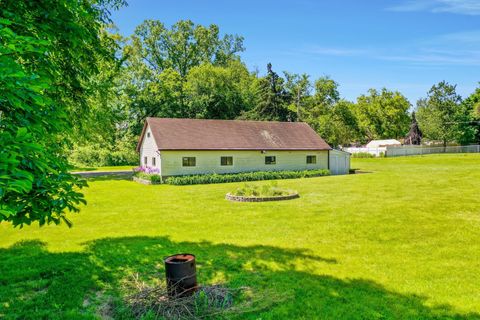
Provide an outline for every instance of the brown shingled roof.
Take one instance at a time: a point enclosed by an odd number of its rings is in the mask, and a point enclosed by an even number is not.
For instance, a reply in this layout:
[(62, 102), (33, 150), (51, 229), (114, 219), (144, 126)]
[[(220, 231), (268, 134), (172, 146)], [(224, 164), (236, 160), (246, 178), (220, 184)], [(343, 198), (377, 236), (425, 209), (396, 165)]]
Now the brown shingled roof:
[(307, 124), (302, 122), (281, 122), (259, 121), (223, 120), (185, 119), (161, 118), (153, 118), (149, 117), (146, 121), (137, 146), (138, 152), (147, 126), (149, 125), (159, 150), (330, 150), (330, 146)]

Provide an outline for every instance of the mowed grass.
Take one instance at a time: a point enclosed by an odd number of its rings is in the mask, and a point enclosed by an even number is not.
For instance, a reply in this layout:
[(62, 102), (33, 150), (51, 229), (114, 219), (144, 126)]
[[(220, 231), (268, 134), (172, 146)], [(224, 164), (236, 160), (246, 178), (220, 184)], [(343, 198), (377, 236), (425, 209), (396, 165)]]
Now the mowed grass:
[(63, 319), (128, 318), (129, 314), (122, 301), (125, 291), (121, 284), (136, 272), (145, 280), (164, 279), (162, 257), (175, 253), (188, 252), (196, 254), (199, 283), (224, 283), (231, 287), (249, 286), (254, 294), (254, 310), (229, 317), (244, 319), (480, 319), (480, 154), (462, 154), (379, 159), (352, 159), (352, 166), (371, 173), (279, 181), (279, 187), (297, 190), (301, 197), (291, 201), (258, 203), (235, 203), (224, 200), (224, 195), (242, 185), (242, 183), (187, 186), (146, 186), (116, 177), (92, 180), (85, 192), (89, 204), (77, 215), (70, 215), (75, 226), (26, 227), (19, 231), (6, 224), (0, 225), (0, 319), (36, 318)]

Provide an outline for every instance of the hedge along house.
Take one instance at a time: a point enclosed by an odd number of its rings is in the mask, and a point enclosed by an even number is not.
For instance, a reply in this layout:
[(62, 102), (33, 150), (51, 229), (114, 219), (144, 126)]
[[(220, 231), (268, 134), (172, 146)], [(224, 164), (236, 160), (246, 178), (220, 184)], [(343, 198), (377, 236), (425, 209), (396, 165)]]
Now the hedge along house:
[(314, 130), (305, 123), (299, 122), (278, 122), (226, 120), (175, 119), (167, 118), (147, 118), (137, 145), (137, 150), (140, 154), (141, 165), (158, 168), (162, 176), (170, 176), (215, 173), (233, 173), (257, 171), (302, 170), (329, 169), (329, 155), (331, 148)]

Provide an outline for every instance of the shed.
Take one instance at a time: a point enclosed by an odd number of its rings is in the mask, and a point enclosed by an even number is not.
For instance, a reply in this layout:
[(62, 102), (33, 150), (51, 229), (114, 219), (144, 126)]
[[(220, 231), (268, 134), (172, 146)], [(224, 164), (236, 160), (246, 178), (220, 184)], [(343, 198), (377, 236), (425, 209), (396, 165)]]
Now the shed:
[(366, 148), (380, 148), (388, 146), (401, 145), (401, 144), (402, 143), (395, 139), (387, 139), (383, 140), (373, 140), (369, 142), (366, 146)]
[(330, 170), (332, 175), (338, 175), (349, 174), (350, 168), (350, 161), (351, 153), (340, 150), (332, 149), (334, 150), (330, 150), (329, 155), (329, 164)]

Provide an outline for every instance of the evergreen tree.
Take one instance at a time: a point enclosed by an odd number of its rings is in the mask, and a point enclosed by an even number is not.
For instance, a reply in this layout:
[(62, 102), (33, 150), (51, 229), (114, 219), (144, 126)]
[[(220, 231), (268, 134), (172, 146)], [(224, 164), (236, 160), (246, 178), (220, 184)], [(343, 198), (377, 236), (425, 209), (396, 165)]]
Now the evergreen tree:
[(289, 106), (291, 100), (291, 96), (285, 88), (284, 81), (278, 74), (273, 71), (271, 63), (267, 64), (267, 74), (265, 77), (258, 79), (258, 98), (257, 103), (254, 109), (243, 114), (240, 118), (254, 120), (279, 121), (291, 121), (295, 119), (295, 113), (289, 110), (288, 106)]
[(423, 135), (420, 129), (416, 119), (415, 112), (413, 112), (412, 115), (412, 120), (409, 132), (406, 137), (405, 140), (404, 144), (409, 145), (420, 145)]

